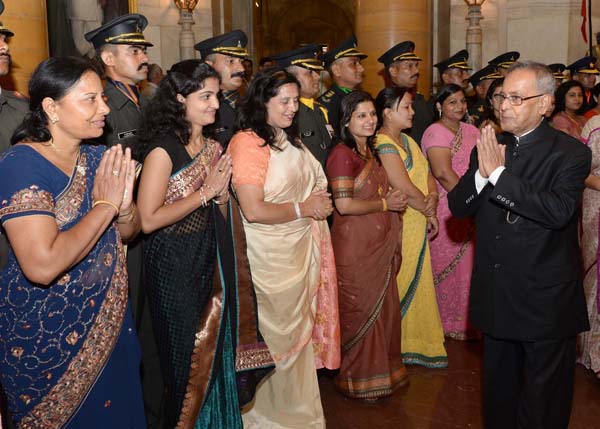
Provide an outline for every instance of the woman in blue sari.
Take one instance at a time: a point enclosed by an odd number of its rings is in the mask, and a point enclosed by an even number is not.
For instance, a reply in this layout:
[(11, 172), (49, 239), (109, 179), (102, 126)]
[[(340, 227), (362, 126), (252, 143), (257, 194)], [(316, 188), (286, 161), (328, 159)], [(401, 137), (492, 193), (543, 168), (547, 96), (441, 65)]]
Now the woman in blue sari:
[(143, 231), (148, 234), (144, 244), (144, 280), (166, 389), (165, 402), (165, 428), (242, 429), (240, 406), (251, 400), (255, 384), (274, 364), (265, 344), (258, 334), (255, 301), (248, 265), (239, 210), (230, 208), (228, 187), (232, 169), (230, 155), (223, 155), (220, 144), (208, 136), (207, 127), (214, 122), (218, 108), (219, 76), (213, 68), (199, 60), (186, 60), (174, 65), (161, 83), (155, 96), (144, 112), (141, 140), (145, 154), (138, 196)]
[(103, 99), (102, 83), (93, 66), (80, 58), (54, 57), (41, 63), (32, 76), (29, 87), (31, 112), (12, 137), (13, 146), (0, 157), (0, 221), (10, 243), (9, 262), (0, 275), (0, 376), (14, 422), (20, 428), (145, 428), (145, 421), (139, 376), (139, 348), (129, 309), (126, 268), (122, 242), (135, 236), (139, 230), (139, 219), (131, 198), (136, 170), (129, 151), (124, 154), (119, 146), (109, 149), (83, 144), (84, 140), (99, 137), (103, 131), (105, 117), (109, 110)]

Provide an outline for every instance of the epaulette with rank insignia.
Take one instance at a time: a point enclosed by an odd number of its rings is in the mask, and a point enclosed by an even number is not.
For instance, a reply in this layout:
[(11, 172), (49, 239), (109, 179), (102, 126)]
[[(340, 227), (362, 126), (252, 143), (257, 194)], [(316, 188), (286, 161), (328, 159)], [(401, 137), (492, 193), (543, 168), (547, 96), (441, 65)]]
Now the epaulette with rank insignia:
[(331, 100), (331, 98), (335, 95), (335, 91), (331, 90), (329, 90), (322, 96), (323, 100), (323, 101), (327, 102)]

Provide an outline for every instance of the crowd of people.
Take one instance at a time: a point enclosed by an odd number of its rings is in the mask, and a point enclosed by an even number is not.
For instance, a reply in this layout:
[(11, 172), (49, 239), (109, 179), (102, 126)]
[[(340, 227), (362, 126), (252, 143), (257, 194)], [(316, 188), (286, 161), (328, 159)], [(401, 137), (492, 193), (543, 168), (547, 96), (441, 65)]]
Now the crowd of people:
[[(74, 57), (52, 57), (42, 62), (30, 78), (28, 99), (3, 89), (0, 95), (0, 220), (2, 224), (0, 297), (0, 382), (6, 403), (0, 426), (31, 428), (96, 428), (324, 428), (326, 424), (320, 395), (317, 369), (336, 370), (335, 387), (343, 396), (368, 403), (379, 402), (410, 382), (406, 366), (448, 367), (445, 340), (484, 340), (483, 411), (486, 428), (566, 428), (569, 420), (576, 360), (600, 376), (600, 331), (598, 277), (600, 126), (595, 59), (587, 56), (567, 67), (520, 61), (518, 52), (506, 52), (470, 76), (466, 49), (436, 64), (442, 84), (429, 101), (416, 91), (421, 60), (412, 41), (399, 42), (378, 57), (389, 84), (373, 95), (361, 90), (364, 54), (353, 36), (324, 53), (313, 43), (271, 56), (252, 77), (245, 33), (237, 30), (201, 41), (195, 47), (201, 59), (182, 60), (166, 72), (148, 61), (145, 16), (128, 13), (84, 35), (96, 50), (96, 63)], [(8, 41), (15, 34), (0, 24), (0, 76), (10, 72)], [(334, 83), (319, 97), (320, 78), (326, 70)], [(138, 85), (148, 79), (145, 93)]]

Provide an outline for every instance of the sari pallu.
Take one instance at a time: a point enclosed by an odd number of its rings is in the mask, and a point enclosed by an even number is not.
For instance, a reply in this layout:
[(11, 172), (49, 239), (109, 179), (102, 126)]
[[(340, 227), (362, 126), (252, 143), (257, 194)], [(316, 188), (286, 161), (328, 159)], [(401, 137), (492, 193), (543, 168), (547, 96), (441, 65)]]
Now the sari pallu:
[[(406, 382), (407, 373), (401, 357), (401, 317), (396, 279), (401, 260), (400, 249), (401, 219), (396, 212), (379, 212), (362, 215), (341, 215), (336, 211), (334, 215), (332, 238), (337, 270), (342, 344), (342, 361), (340, 372), (335, 381), (337, 389), (346, 396), (354, 398), (376, 398), (391, 395), (394, 390)], [(385, 171), (373, 158), (365, 162), (343, 144), (338, 144), (332, 151), (326, 165), (334, 198), (353, 198), (359, 200), (379, 200), (387, 194), (388, 182)], [(347, 165), (364, 163), (362, 170), (357, 176), (347, 169)]]
[[(128, 306), (128, 292), (124, 253), (117, 228), (114, 223), (107, 229), (87, 256), (48, 286), (33, 285), (23, 274), (13, 252), (9, 251), (9, 262), (0, 275), (0, 370), (10, 412), (18, 428), (106, 427), (143, 428), (145, 424), (139, 377), (139, 349)], [(68, 177), (31, 147), (21, 144), (6, 152), (0, 161), (0, 218), (3, 223), (14, 217), (40, 215), (54, 217), (60, 231), (66, 231), (78, 223), (91, 209), (94, 176), (104, 148), (83, 145), (72, 176)]]
[[(149, 235), (144, 243), (145, 281), (166, 389), (165, 427), (192, 428), (242, 428), (239, 406), (251, 399), (256, 384), (272, 365), (272, 358), (257, 331), (256, 313), (250, 276), (243, 264), (243, 258), (238, 262), (235, 257), (236, 250), (241, 251), (240, 244), (234, 244), (233, 236), (239, 236), (241, 228), (229, 212), (228, 218), (224, 218), (217, 205), (211, 203), (206, 207), (200, 207), (178, 222)], [(221, 153), (219, 144), (209, 139), (205, 148), (190, 162), (170, 177), (165, 204), (170, 204), (198, 190)], [(238, 310), (238, 305), (243, 302), (244, 306)], [(251, 370), (263, 369), (257, 373)]]

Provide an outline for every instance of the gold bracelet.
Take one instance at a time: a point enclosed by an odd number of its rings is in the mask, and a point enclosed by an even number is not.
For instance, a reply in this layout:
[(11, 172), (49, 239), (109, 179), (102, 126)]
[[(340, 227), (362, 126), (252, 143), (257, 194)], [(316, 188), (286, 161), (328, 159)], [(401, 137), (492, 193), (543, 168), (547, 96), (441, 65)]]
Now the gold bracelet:
[(99, 201), (95, 201), (92, 205), (92, 208), (94, 208), (99, 205), (104, 204), (104, 205), (108, 205), (115, 209), (115, 215), (118, 215), (119, 211), (119, 209), (116, 204), (106, 200), (97, 200)]
[(387, 202), (385, 198), (381, 198), (381, 199), (383, 206), (383, 210), (381, 211), (385, 212), (388, 211), (388, 206)]

